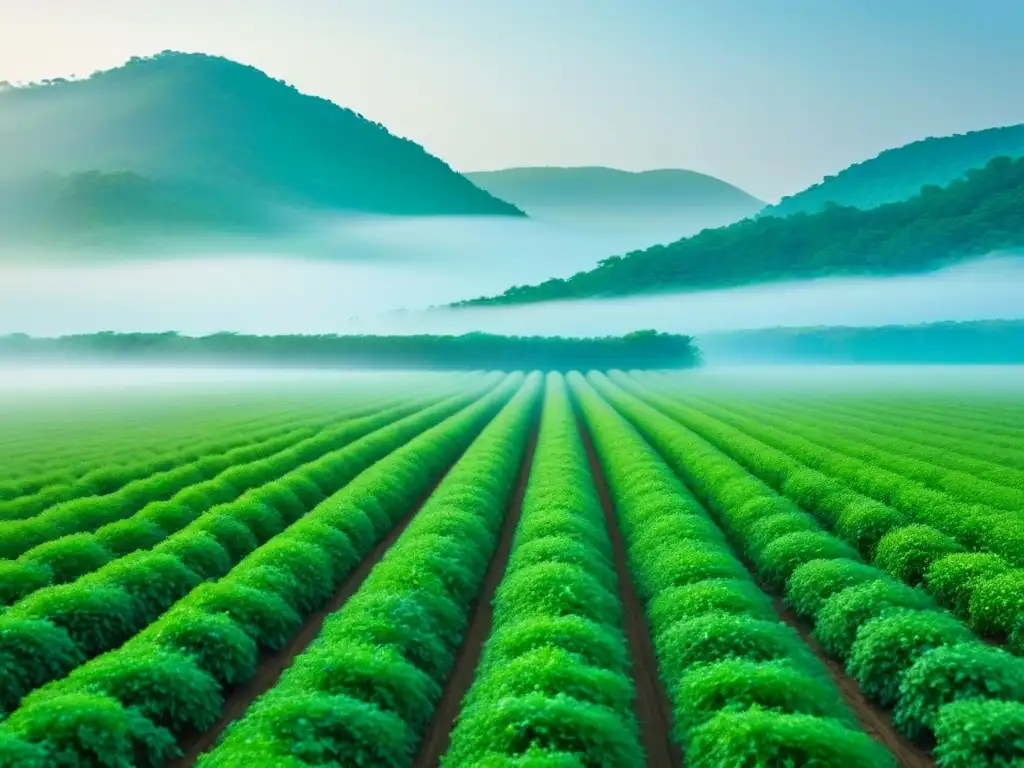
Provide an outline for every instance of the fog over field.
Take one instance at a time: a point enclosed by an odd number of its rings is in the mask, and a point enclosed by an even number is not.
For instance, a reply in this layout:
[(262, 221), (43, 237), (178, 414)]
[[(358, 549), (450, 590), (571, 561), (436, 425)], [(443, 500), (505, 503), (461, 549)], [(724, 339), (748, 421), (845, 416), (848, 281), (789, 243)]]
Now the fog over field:
[(422, 312), (423, 308), (501, 291), (513, 284), (533, 283), (591, 267), (600, 259), (642, 245), (635, 231), (582, 229), (535, 221), (482, 218), (391, 219), (379, 217), (340, 221), (324, 227), (318, 257), (298, 256), (284, 248), (256, 254), (190, 251), (187, 256), (66, 262), (0, 262), (0, 333), (22, 332), (43, 336), (102, 331), (178, 331), (192, 335), (228, 330), (246, 333), (462, 333), (476, 330), (512, 334), (606, 335), (646, 328), (695, 334), (724, 330), (823, 324), (858, 325), (1024, 317), (1024, 258), (1002, 254), (924, 275), (883, 278), (830, 278), (647, 297)]

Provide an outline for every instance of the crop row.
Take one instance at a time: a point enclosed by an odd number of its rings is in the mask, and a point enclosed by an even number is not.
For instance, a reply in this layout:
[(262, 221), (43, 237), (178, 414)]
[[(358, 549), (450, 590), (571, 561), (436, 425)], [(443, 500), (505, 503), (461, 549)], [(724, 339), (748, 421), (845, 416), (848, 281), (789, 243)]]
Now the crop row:
[(676, 737), (683, 748), (688, 766), (773, 765), (786, 758), (799, 766), (819, 763), (852, 766), (891, 766), (892, 757), (861, 730), (823, 665), (810, 651), (796, 631), (781, 621), (769, 598), (755, 584), (707, 513), (631, 426), (593, 390), (584, 378), (575, 373), (570, 377), (608, 482), (633, 573), (641, 594), (658, 657), (661, 676), (673, 702)]
[[(533, 373), (518, 393), (472, 443), (353, 596), (327, 620), (317, 640), (299, 656), (275, 687), (257, 701), (211, 753), (200, 759), (200, 766), (234, 766), (247, 763), (364, 765), (397, 767), (409, 765), (439, 700), (498, 539), (522, 461), (542, 379)], [(429, 461), (435, 473), (463, 447), (462, 439), (445, 450), (435, 441), (426, 440), (418, 448), (423, 457), (410, 452), (405, 460), (410, 465)], [(395, 511), (408, 508), (408, 497)]]
[[(248, 492), (272, 483), (312, 461), (398, 419), (413, 413), (430, 404), (431, 400), (416, 401), (345, 421), (312, 437), (286, 445), (273, 455), (227, 468), (218, 476), (186, 487), (165, 501), (149, 503), (133, 515), (101, 525), (92, 532), (62, 534), (60, 525), (50, 527), (51, 540), (28, 549), (15, 561), (0, 561), (0, 606), (23, 599), (45, 587), (68, 583), (95, 572), (122, 557), (154, 547), (207, 514), (218, 515), (226, 504), (236, 501)], [(92, 527), (109, 515), (118, 513), (118, 507), (85, 507), (83, 516), (67, 515), (72, 525)], [(30, 530), (31, 541), (47, 530), (41, 526)], [(7, 548), (13, 547), (18, 541), (12, 537), (4, 541)]]
[[(334, 508), (325, 497), (334, 493), (406, 442), (475, 401), (474, 411), (488, 408), (508, 396), (516, 381), (508, 380), (487, 395), (479, 388), (400, 419), (304, 465), (281, 478), (201, 516), (149, 552), (142, 552), (114, 561), (94, 573), (71, 584), (42, 589), (0, 615), (0, 666), (13, 671), (0, 682), (0, 709), (10, 709), (25, 693), (64, 675), (87, 659), (117, 648), (203, 582), (221, 578), (248, 555), (257, 561), (278, 545), (260, 546), (291, 530), (298, 519), (304, 523), (300, 531), (311, 533), (314, 522)], [(264, 572), (273, 585), (273, 569)], [(309, 589), (323, 587), (311, 582)], [(320, 514), (307, 512), (315, 507)]]
[(965, 455), (963, 451), (965, 446), (952, 441), (944, 446), (944, 450), (938, 451), (935, 446), (921, 441), (919, 432), (898, 427), (892, 428), (866, 418), (862, 412), (846, 413), (833, 408), (821, 407), (816, 408), (805, 402), (789, 406), (773, 401), (731, 401), (723, 403), (717, 398), (711, 401), (749, 415), (767, 416), (782, 419), (806, 431), (805, 435), (820, 434), (820, 430), (834, 431), (852, 444), (858, 452), (872, 450), (881, 451), (898, 458), (914, 460), (902, 465), (904, 474), (922, 480), (939, 489), (953, 485), (957, 476), (966, 475), (1024, 492), (1024, 471), (1011, 467)]
[[(1014, 651), (1024, 651), (1024, 633), (1020, 629), (1024, 614), (1024, 570), (1013, 566), (1024, 561), (1024, 533), (1018, 521), (1004, 515), (997, 523), (991, 516), (951, 502), (926, 504), (936, 494), (909, 487), (902, 506), (909, 508), (916, 501), (917, 519), (874, 499), (860, 495), (835, 478), (806, 466), (784, 452), (761, 442), (734, 427), (664, 397), (645, 391), (644, 398), (742, 463), (748, 470), (818, 517), (827, 526), (888, 574), (911, 586), (924, 586), (941, 604), (969, 621), (979, 632), (1000, 640), (1007, 640)], [(639, 385), (627, 382), (635, 393)], [(956, 537), (946, 534), (955, 530)]]
[(636, 692), (631, 677), (609, 534), (562, 376), (549, 374), (538, 441), (508, 565), (495, 594), (493, 624), (474, 682), (466, 695), (442, 765), (446, 768), (463, 768), (480, 765), (590, 765), (617, 768), (644, 764), (632, 704)]
[[(234, 457), (262, 443), (301, 431), (311, 434), (331, 420), (330, 415), (323, 414), (304, 420), (292, 420), (289, 424), (246, 432), (231, 438), (218, 438), (196, 441), (177, 451), (152, 459), (126, 464), (107, 463), (66, 484), (48, 485), (36, 493), (21, 496), (0, 502), (0, 521), (26, 520), (57, 504), (78, 498), (104, 496), (123, 490), (132, 483), (144, 482), (159, 473), (166, 473), (203, 460), (223, 456), (229, 461), (238, 461)], [(145, 486), (140, 486), (142, 495), (145, 496)]]
[(893, 708), (895, 726), (910, 738), (924, 742), (935, 737), (938, 762), (944, 768), (1013, 763), (1024, 758), (1024, 660), (979, 641), (967, 627), (936, 606), (926, 593), (893, 580), (883, 571), (861, 562), (857, 552), (822, 529), (815, 519), (750, 474), (718, 449), (598, 373), (588, 379), (648, 440), (699, 497), (769, 589), (784, 591), (791, 607), (814, 626), (814, 636), (829, 655), (843, 662), (866, 695), (881, 705)]

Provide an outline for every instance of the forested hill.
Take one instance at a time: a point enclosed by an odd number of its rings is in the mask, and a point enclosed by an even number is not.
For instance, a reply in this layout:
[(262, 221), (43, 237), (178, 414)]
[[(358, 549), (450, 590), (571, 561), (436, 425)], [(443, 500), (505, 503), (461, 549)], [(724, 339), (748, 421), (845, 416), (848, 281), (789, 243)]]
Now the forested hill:
[(865, 211), (848, 207), (833, 207), (816, 215), (799, 214), (789, 217), (758, 217), (672, 243), (601, 261), (596, 269), (564, 279), (553, 279), (534, 286), (515, 286), (500, 296), (466, 301), (459, 305), (504, 304), (714, 288), (789, 279), (845, 275), (880, 275), (927, 271), (960, 260), (1024, 246), (1024, 159), (998, 158), (944, 188), (928, 187), (910, 200)]
[(674, 227), (667, 230), (678, 236), (712, 226), (720, 226), (752, 215), (764, 207), (764, 203), (741, 189), (715, 177), (689, 170), (665, 169), (634, 172), (604, 167), (521, 167), (501, 170), (467, 173), (468, 178), (482, 188), (522, 209), (531, 217), (556, 222), (609, 224), (649, 222), (663, 220)]
[(929, 185), (945, 185), (962, 176), (969, 169), (982, 167), (995, 157), (1005, 156), (1013, 158), (1024, 156), (1024, 124), (995, 128), (944, 137), (931, 137), (882, 152), (877, 156), (852, 166), (795, 195), (783, 198), (778, 204), (764, 209), (763, 215), (784, 216), (800, 212), (813, 213), (820, 211), (830, 203), (867, 209), (888, 203), (905, 200), (919, 193), (922, 187)]
[(82, 173), (131, 173), (161, 188), (160, 195), (194, 196), (208, 204), (207, 219), (216, 219), (222, 206), (229, 221), (259, 217), (262, 209), (286, 208), (307, 211), (347, 211), (410, 215), (523, 215), (520, 210), (482, 190), (415, 143), (391, 134), (385, 127), (328, 100), (304, 94), (254, 68), (215, 56), (167, 52), (148, 58), (134, 58), (125, 65), (81, 80), (55, 80), (24, 87), (0, 86), (0, 184), (17, 192), (20, 184), (34, 193), (41, 174), (63, 178)]

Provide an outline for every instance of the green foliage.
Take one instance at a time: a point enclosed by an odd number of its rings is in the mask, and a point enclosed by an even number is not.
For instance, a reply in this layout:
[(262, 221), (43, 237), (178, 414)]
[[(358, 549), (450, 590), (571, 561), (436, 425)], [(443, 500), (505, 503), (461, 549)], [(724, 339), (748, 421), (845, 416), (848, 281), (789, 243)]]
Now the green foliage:
[(914, 739), (921, 738), (934, 729), (937, 717), (944, 705), (957, 701), (976, 699), (990, 699), (1014, 701), (1024, 700), (1024, 660), (1014, 656), (1003, 650), (976, 643), (968, 643), (940, 647), (922, 656), (906, 673), (901, 682), (898, 703), (894, 710), (894, 724), (907, 736)]
[(963, 549), (955, 540), (926, 525), (910, 525), (890, 532), (880, 540), (875, 556), (875, 564), (897, 579), (912, 586), (920, 585), (928, 569), (935, 561), (945, 556), (959, 552)]
[(782, 590), (793, 571), (801, 565), (818, 559), (852, 559), (857, 557), (857, 553), (848, 545), (822, 530), (812, 531), (805, 530), (784, 535), (765, 546), (758, 559), (758, 571), (771, 588)]
[(754, 765), (761, 766), (843, 766), (847, 768), (892, 768), (895, 764), (891, 754), (864, 733), (847, 728), (839, 722), (803, 714), (787, 714), (768, 711), (751, 710), (739, 713), (729, 712), (721, 713), (694, 731), (686, 757), (688, 768), (718, 768), (722, 766)]
[(458, 729), (459, 738), (453, 738), (452, 746), (441, 762), (442, 768), (458, 768), (473, 765), (492, 754), (521, 755), (533, 747), (541, 750), (575, 755), (587, 765), (630, 766), (643, 764), (643, 754), (632, 731), (616, 713), (606, 707), (578, 700), (562, 694), (551, 696), (535, 693), (517, 697), (503, 698), (497, 701), (487, 700), (463, 712)]
[(901, 608), (924, 610), (934, 607), (927, 595), (902, 584), (885, 580), (876, 580), (850, 586), (836, 593), (825, 602), (819, 613), (814, 635), (828, 654), (845, 660), (848, 656), (859, 631), (869, 621)]
[(891, 708), (898, 698), (900, 683), (904, 674), (920, 656), (937, 647), (970, 642), (975, 638), (968, 628), (947, 614), (930, 610), (906, 610), (896, 612), (867, 622), (858, 633), (850, 653), (847, 670), (865, 694), (884, 707)]
[(983, 700), (966, 700), (952, 703), (940, 708), (934, 727), (937, 744), (935, 751), (938, 764), (946, 768), (972, 768), (983, 765), (992, 768), (1013, 768), (1024, 762), (1024, 703), (1017, 701)]
[(49, 567), (43, 563), (0, 560), (0, 606), (11, 605), (23, 597), (53, 583), (53, 574)]
[(212, 534), (190, 530), (180, 532), (157, 547), (155, 551), (162, 552), (175, 556), (187, 567), (206, 581), (223, 576), (231, 569), (232, 561), (227, 551)]
[(766, 710), (789, 714), (805, 714), (845, 721), (849, 727), (854, 727), (855, 721), (830, 682), (820, 677), (809, 675), (786, 661), (761, 662), (734, 658), (698, 666), (683, 674), (673, 696), (675, 703), (675, 726), (683, 743), (690, 739), (692, 730), (724, 711)]
[(12, 711), (23, 696), (48, 681), (64, 675), (84, 660), (84, 656), (67, 632), (54, 624), (44, 620), (17, 618), (4, 614), (0, 619), (0, 713)]
[(1024, 622), (1024, 569), (1014, 569), (975, 584), (969, 605), (970, 619), (973, 626), (980, 632), (996, 636), (1008, 636)]
[(518, 657), (547, 646), (561, 649), (578, 656), (587, 664), (600, 668), (623, 672), (628, 668), (625, 647), (625, 639), (619, 631), (577, 615), (530, 616), (510, 625), (496, 627), (487, 644), (486, 661), (499, 667)]
[(92, 534), (76, 534), (41, 544), (22, 555), (23, 561), (48, 567), (53, 575), (53, 583), (64, 584), (73, 581), (82, 575), (93, 571), (111, 560), (113, 556), (112, 552), (101, 544)]
[(223, 613), (210, 613), (187, 605), (178, 608), (139, 636), (156, 645), (191, 656), (197, 665), (224, 686), (233, 686), (248, 680), (255, 674), (259, 659), (257, 644), (233, 619)]
[(801, 618), (815, 623), (822, 608), (832, 596), (852, 586), (885, 578), (884, 574), (874, 567), (849, 559), (839, 558), (814, 560), (805, 563), (794, 570), (787, 584), (786, 593), (787, 602)]
[(781, 218), (770, 216), (744, 220), (720, 229), (711, 229), (673, 243), (603, 260), (599, 266), (566, 279), (553, 278), (534, 286), (516, 286), (495, 297), (484, 297), (460, 303), (466, 305), (519, 303), (634, 294), (657, 291), (719, 287), (800, 277), (814, 277), (836, 273), (884, 274), (928, 270), (949, 262), (1020, 246), (1013, 225), (1024, 180), (1024, 159), (986, 158), (965, 179), (952, 180), (971, 166), (961, 168), (944, 189), (925, 189), (909, 199), (867, 211), (837, 206), (812, 214)]
[(151, 548), (164, 539), (167, 535), (166, 531), (155, 523), (146, 520), (131, 518), (108, 524), (96, 530), (95, 537), (100, 544), (116, 556), (120, 557), (139, 550)]
[(136, 599), (143, 617), (150, 621), (166, 610), (176, 601), (185, 595), (200, 583), (200, 577), (171, 554), (151, 552), (139, 552), (111, 562), (95, 573), (82, 578), (76, 585), (88, 589), (115, 586), (126, 591)]
[(279, 595), (231, 581), (224, 581), (216, 583), (203, 585), (193, 592), (191, 598), (193, 604), (207, 611), (225, 614), (234, 621), (254, 640), (262, 647), (275, 651), (282, 647), (301, 624), (301, 618)]
[(767, 621), (777, 620), (778, 616), (767, 596), (751, 582), (739, 579), (708, 579), (681, 587), (670, 587), (660, 592), (649, 602), (647, 613), (650, 624), (656, 633), (666, 630), (676, 623), (713, 613), (734, 614)]
[(1009, 570), (1009, 565), (1000, 556), (989, 553), (970, 552), (951, 554), (935, 560), (925, 573), (925, 588), (941, 604), (959, 616), (967, 616), (974, 590), (983, 583)]

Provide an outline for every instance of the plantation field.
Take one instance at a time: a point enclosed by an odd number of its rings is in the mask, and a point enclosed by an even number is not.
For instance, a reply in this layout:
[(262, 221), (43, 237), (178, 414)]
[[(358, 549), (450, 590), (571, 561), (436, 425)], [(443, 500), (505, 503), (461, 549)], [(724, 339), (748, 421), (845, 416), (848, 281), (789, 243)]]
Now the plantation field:
[(860, 383), (836, 373), (839, 386), (675, 372), (371, 374), (243, 383), (94, 389), (74, 396), (11, 390), (0, 397), (0, 768), (200, 766), (204, 768), (335, 766), (523, 768), (890, 766), (1024, 766), (1024, 388), (991, 385), (985, 375)]

